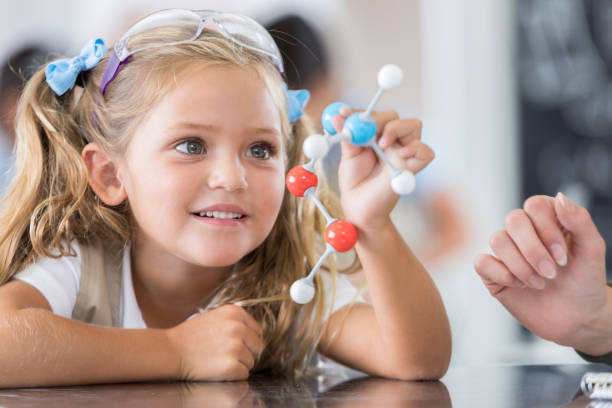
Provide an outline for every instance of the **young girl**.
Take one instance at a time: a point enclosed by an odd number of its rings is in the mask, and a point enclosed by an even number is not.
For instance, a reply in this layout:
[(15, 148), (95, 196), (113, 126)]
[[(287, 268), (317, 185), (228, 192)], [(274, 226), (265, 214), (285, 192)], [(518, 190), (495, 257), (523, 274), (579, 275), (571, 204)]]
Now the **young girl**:
[[(325, 221), (311, 201), (285, 193), (285, 172), (294, 165), (306, 163), (300, 147), (309, 130), (306, 117), (290, 123), (287, 112), (300, 113), (283, 86), (281, 57), (270, 35), (254, 21), (236, 14), (172, 9), (152, 14), (133, 26), (109, 53), (100, 40), (90, 42), (75, 59), (52, 63), (28, 82), (18, 109), (16, 174), (0, 215), (0, 307), (0, 385), (7, 387), (176, 379), (191, 380), (230, 380), (247, 378), (253, 370), (294, 375), (308, 366), (313, 350), (370, 374), (403, 379), (435, 379), (445, 374), (450, 358), (450, 330), (443, 305), (431, 278), (403, 242), (388, 217), (398, 198), (390, 189), (389, 177), (371, 150), (344, 144), (340, 173), (343, 216), (358, 228), (357, 253), (368, 282), (373, 305), (354, 302), (358, 295), (331, 261), (316, 279), (316, 297), (309, 305), (298, 305), (288, 296), (291, 283), (307, 274), (320, 255), (321, 244), (314, 237), (324, 233)], [(393, 111), (376, 115), (382, 149), (397, 143), (408, 168), (417, 173), (434, 158), (430, 149), (420, 142), (420, 122), (399, 119)], [(350, 112), (347, 108), (333, 120), (338, 128)], [(333, 208), (323, 184), (318, 190)]]

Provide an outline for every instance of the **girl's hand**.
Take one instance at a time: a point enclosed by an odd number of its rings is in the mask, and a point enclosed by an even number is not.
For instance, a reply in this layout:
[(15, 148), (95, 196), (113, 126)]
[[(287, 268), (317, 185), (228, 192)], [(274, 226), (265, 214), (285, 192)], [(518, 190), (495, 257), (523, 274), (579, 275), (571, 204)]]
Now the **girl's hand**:
[[(560, 193), (556, 198), (545, 196), (534, 196), (525, 201), (524, 210), (514, 210), (507, 215), (504, 229), (493, 234), (489, 243), (495, 255), (482, 254), (475, 259), (475, 268), (492, 295), (500, 301), (516, 319), (537, 335), (548, 340), (581, 349), (590, 354), (599, 348), (592, 349), (590, 343), (601, 322), (609, 320), (612, 316), (605, 316), (607, 296), (605, 257), (605, 243), (586, 209), (573, 203)], [(605, 345), (601, 341), (598, 346), (605, 352)]]
[(167, 335), (176, 351), (180, 360), (180, 378), (186, 380), (243, 380), (248, 378), (250, 372), (263, 349), (263, 344), (261, 340), (261, 326), (243, 308), (233, 305), (225, 305), (216, 309), (205, 312), (200, 315), (167, 330)]
[[(339, 168), (339, 184), (342, 205), (346, 219), (360, 229), (369, 229), (378, 228), (390, 221), (389, 215), (400, 197), (392, 191), (390, 183), (391, 179), (387, 165), (379, 159), (375, 152), (369, 147), (362, 147), (353, 145), (346, 141), (341, 141), (342, 157)], [(394, 163), (395, 167), (409, 170), (415, 174), (421, 170), (434, 159), (434, 154), (432, 150), (420, 141), (422, 125), (418, 119), (400, 119), (395, 111), (387, 111), (379, 113), (372, 113), (372, 117), (375, 121), (378, 129), (377, 142), (389, 157), (394, 156), (402, 163)], [(334, 127), (340, 132), (348, 116), (358, 111), (343, 107), (338, 114), (332, 120)]]

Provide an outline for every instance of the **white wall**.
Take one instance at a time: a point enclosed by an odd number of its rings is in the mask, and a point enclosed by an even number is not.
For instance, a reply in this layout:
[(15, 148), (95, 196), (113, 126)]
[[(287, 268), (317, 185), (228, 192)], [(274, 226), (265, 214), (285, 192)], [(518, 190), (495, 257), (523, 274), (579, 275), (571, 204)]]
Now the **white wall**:
[(495, 230), (503, 228), (504, 214), (520, 205), (519, 167), (519, 131), (515, 69), (516, 46), (515, 41), (514, 2), (510, 0), (423, 0), (421, 4), (422, 117), (425, 124), (451, 155), (446, 155), (449, 177), (463, 200), (464, 215), (471, 228), (472, 237), (464, 252), (446, 262), (444, 278), (437, 280), (447, 305), (453, 327), (455, 351), (453, 362), (457, 364), (486, 364), (491, 362), (532, 363), (574, 362), (580, 360), (573, 350), (542, 341), (519, 343), (519, 329), (512, 317), (489, 295), (473, 270), (472, 263), (476, 253), (489, 252), (488, 239)]

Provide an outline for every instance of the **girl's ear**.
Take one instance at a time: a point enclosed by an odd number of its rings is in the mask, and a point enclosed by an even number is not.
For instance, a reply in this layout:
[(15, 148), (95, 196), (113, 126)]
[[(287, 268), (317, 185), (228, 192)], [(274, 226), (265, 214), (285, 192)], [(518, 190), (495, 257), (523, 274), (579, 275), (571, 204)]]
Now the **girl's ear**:
[(88, 180), (91, 187), (100, 200), (110, 206), (116, 206), (122, 203), (126, 199), (127, 195), (122, 182), (118, 175), (118, 169), (115, 163), (108, 153), (95, 143), (90, 143), (83, 148), (82, 156), (88, 171)]

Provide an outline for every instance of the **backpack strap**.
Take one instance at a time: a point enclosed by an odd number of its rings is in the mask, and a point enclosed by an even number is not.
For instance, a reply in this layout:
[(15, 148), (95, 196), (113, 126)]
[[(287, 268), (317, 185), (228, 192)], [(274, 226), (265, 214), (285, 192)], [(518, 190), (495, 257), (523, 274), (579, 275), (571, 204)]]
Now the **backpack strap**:
[(88, 323), (105, 326), (119, 327), (120, 323), (119, 309), (121, 293), (122, 270), (123, 248), (117, 249), (106, 248), (100, 243), (94, 244), (81, 244), (82, 269), (79, 289), (74, 310), (72, 314), (73, 319)]

